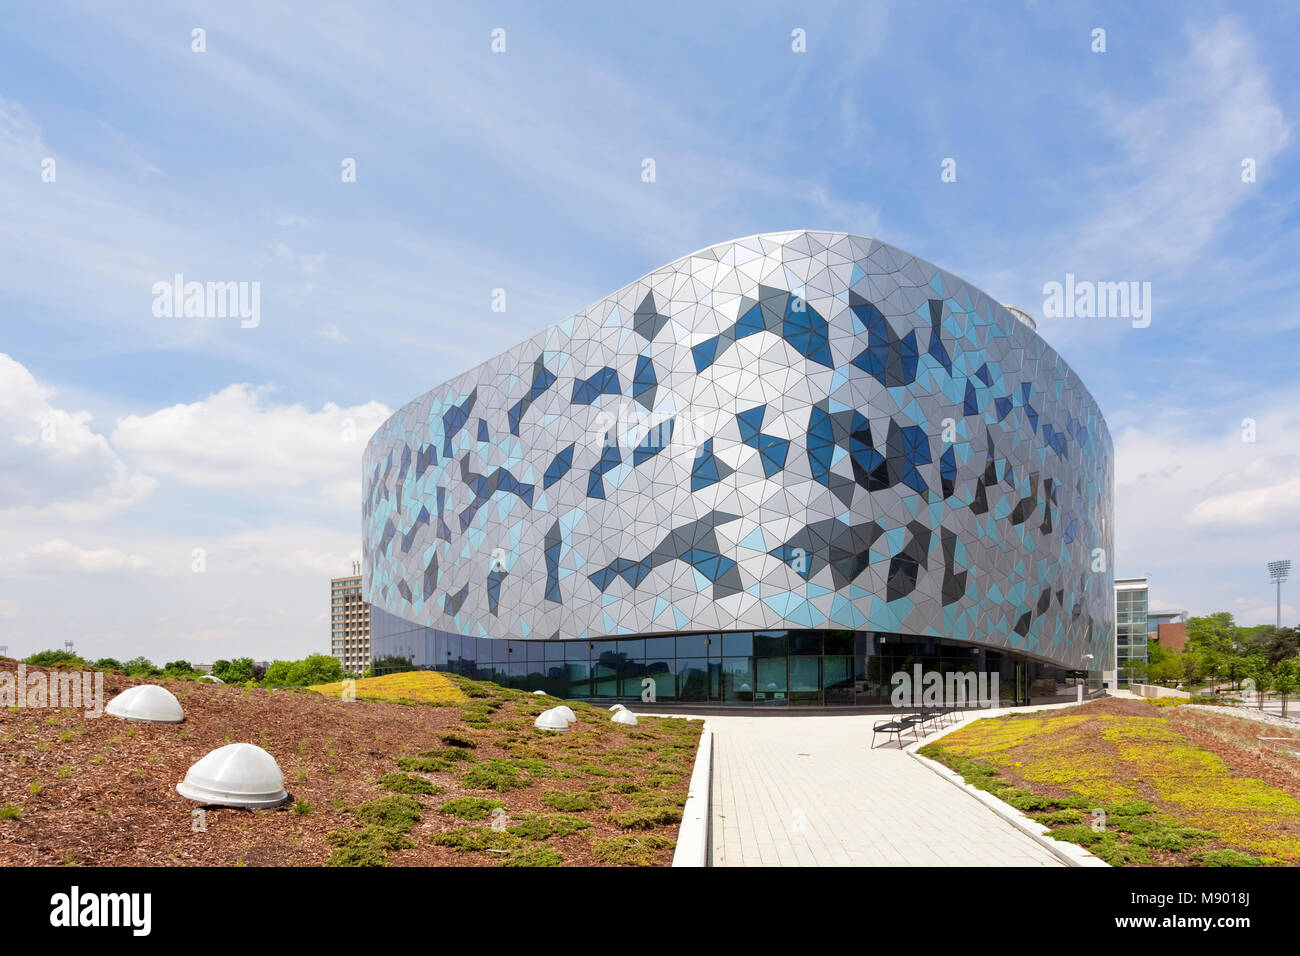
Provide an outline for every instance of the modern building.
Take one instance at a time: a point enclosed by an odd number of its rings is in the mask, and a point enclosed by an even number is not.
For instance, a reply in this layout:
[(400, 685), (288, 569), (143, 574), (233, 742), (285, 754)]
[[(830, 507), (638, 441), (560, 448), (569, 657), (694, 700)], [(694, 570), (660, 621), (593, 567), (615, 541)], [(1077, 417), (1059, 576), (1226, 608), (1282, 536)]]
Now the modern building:
[(362, 576), (359, 562), (354, 562), (352, 575), (331, 579), (331, 654), (339, 660), (346, 674), (361, 674), (371, 664), (370, 605), (362, 598)]
[(1186, 648), (1186, 610), (1166, 611), (1148, 611), (1148, 646), (1153, 642), (1158, 643), (1163, 647), (1181, 652)]
[(1115, 653), (1119, 686), (1126, 686), (1135, 681), (1140, 683), (1145, 676), (1149, 657), (1148, 652), (1149, 629), (1148, 624), (1148, 577), (1142, 577), (1115, 579)]
[(1101, 413), (1079, 378), (1027, 322), (957, 276), (875, 240), (841, 233), (801, 231), (757, 236), (712, 246), (670, 263), (402, 407), (370, 439), (363, 462), (364, 599), (371, 604), (372, 653), (564, 696), (758, 706), (878, 706), (888, 701), (893, 673), (912, 669), (996, 673), (1002, 698), (1020, 700), (1074, 692), (1074, 680), (1113, 668), (1112, 445)]

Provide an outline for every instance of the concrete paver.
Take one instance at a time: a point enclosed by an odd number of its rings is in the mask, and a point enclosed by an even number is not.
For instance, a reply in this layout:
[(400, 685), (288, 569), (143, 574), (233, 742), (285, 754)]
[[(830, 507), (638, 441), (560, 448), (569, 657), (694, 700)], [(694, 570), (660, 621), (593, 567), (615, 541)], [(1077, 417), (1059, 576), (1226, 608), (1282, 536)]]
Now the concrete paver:
[(714, 733), (713, 772), (712, 866), (925, 866), (1063, 866), (1051, 852), (966, 793), (881, 738), (877, 749), (871, 749), (871, 726), (876, 717), (869, 715), (774, 717), (709, 717)]

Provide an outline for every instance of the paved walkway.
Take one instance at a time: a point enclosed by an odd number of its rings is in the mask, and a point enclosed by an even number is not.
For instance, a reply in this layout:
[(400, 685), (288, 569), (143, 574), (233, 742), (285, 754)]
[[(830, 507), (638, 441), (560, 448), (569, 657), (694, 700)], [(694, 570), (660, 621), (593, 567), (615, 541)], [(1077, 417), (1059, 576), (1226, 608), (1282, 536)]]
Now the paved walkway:
[(871, 726), (877, 715), (819, 717), (709, 717), (714, 733), (712, 866), (1061, 866), (1061, 860), (975, 799), (881, 737), (879, 749), (871, 749)]

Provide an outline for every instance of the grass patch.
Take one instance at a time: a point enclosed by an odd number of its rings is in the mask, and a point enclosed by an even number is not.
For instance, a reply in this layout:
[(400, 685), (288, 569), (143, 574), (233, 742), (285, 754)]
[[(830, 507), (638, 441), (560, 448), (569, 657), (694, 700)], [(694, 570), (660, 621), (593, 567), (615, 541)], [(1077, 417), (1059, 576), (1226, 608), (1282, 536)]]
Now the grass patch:
[(462, 797), (445, 802), (438, 810), (442, 813), (448, 813), (466, 820), (475, 820), (487, 818), (494, 809), (503, 808), (503, 803), (497, 800), (473, 797)]
[(1264, 865), (1264, 861), (1257, 857), (1229, 849), (1221, 849), (1197, 852), (1192, 854), (1189, 859), (1196, 865), (1218, 867), (1254, 867)]
[(563, 857), (559, 852), (547, 847), (529, 847), (511, 853), (504, 859), (500, 865), (506, 867), (557, 867), (563, 865)]
[(676, 848), (676, 840), (651, 834), (592, 839), (591, 844), (594, 859), (598, 862), (624, 866), (652, 866), (658, 862), (657, 855), (659, 851)]
[(481, 826), (469, 826), (458, 828), (433, 836), (430, 841), (436, 845), (451, 847), (459, 852), (497, 850), (510, 850), (518, 848), (523, 842), (520, 837), (505, 831), (500, 831)]
[(327, 836), (327, 841), (336, 848), (323, 865), (338, 867), (369, 867), (389, 865), (388, 851), (415, 847), (414, 842), (403, 833), (391, 828), (371, 824), (359, 830), (337, 829)]
[(542, 794), (542, 803), (551, 808), (565, 812), (579, 812), (602, 808), (606, 804), (593, 792), (575, 791), (547, 790)]
[(358, 819), (366, 823), (395, 830), (402, 833), (408, 832), (419, 820), (424, 806), (408, 795), (394, 795), (377, 799), (357, 806), (351, 812)]
[(590, 828), (591, 824), (581, 818), (559, 814), (524, 813), (514, 824), (507, 827), (507, 831), (527, 841), (542, 841), (554, 836), (563, 837)]
[[(418, 757), (402, 757), (397, 759), (396, 763), (400, 770), (422, 773), (453, 772), (461, 769), (460, 763), (473, 759), (460, 750), (447, 750), (443, 751), (430, 752)], [(447, 756), (452, 753), (462, 755), (457, 757)]]
[(443, 788), (421, 777), (402, 772), (396, 772), (383, 775), (379, 779), (379, 785), (381, 789), (397, 793), (414, 794), (427, 794), (431, 795), (441, 793)]
[(682, 818), (682, 810), (675, 806), (655, 806), (653, 807), (642, 807), (605, 814), (605, 820), (623, 829), (651, 829), (656, 827), (678, 824)]

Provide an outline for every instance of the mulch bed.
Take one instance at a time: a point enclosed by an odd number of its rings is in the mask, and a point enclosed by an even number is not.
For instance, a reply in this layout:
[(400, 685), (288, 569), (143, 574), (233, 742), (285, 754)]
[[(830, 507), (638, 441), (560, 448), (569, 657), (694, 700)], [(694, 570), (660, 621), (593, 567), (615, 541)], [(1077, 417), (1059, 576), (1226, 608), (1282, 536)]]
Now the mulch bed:
[[(311, 692), (247, 688), (186, 681), (150, 680), (168, 687), (185, 708), (186, 722), (176, 725), (128, 722), (107, 715), (88, 719), (76, 710), (0, 708), (0, 804), (22, 807), (18, 819), (0, 819), (0, 865), (215, 866), (322, 865), (335, 849), (325, 838), (331, 831), (361, 827), (347, 809), (388, 795), (377, 783), (379, 776), (397, 771), (396, 759), (443, 747), (439, 734), (452, 732), (475, 740), (474, 759), (510, 758), (503, 736), (554, 756), (566, 753), (565, 737), (581, 743), (583, 759), (599, 763), (605, 753), (636, 743), (682, 740), (683, 730), (644, 716), (636, 729), (611, 725), (605, 711), (574, 703), (581, 723), (568, 734), (547, 734), (531, 729), (532, 713), (557, 701), (541, 702), (520, 692), (490, 688), (506, 698), (485, 729), (467, 728), (461, 707), (329, 699)], [(191, 765), (210, 751), (235, 741), (257, 744), (277, 758), (292, 800), (279, 808), (260, 810), (206, 809), (206, 832), (192, 829), (193, 804), (174, 791)], [(425, 808), (410, 836), (417, 846), (388, 854), (392, 866), (493, 866), (501, 861), (496, 855), (432, 845), (430, 836), (472, 823), (436, 811), (444, 802), (464, 795), (502, 800), (511, 819), (526, 811), (557, 812), (541, 803), (544, 790), (585, 790), (598, 778), (556, 761), (574, 777), (537, 779), (526, 788), (499, 793), (464, 788), (458, 771), (421, 775), (446, 789), (442, 794), (415, 797)], [(604, 821), (603, 814), (635, 806), (619, 793), (601, 793), (607, 808), (574, 814), (593, 824), (589, 830), (536, 843), (561, 852), (565, 865), (594, 865), (591, 838), (636, 835)], [(635, 766), (616, 768), (622, 781), (642, 783), (669, 768), (682, 779), (671, 786), (685, 791), (695, 753), (681, 747), (648, 752)], [(142, 681), (105, 674), (106, 699)], [(675, 839), (676, 823), (648, 831)], [(655, 864), (671, 863), (671, 848), (654, 853)], [(311, 803), (310, 813), (294, 812), (294, 801)], [(13, 672), (17, 662), (3, 660), (0, 668)]]

